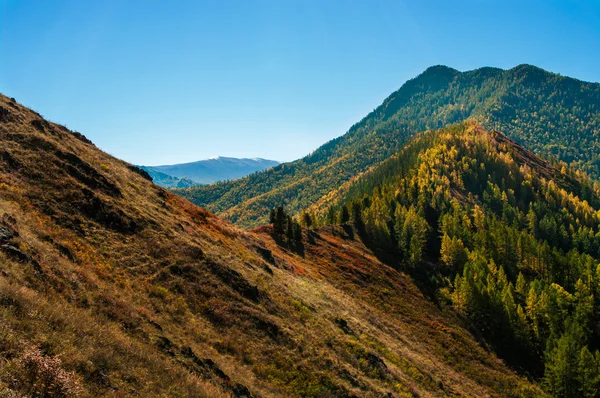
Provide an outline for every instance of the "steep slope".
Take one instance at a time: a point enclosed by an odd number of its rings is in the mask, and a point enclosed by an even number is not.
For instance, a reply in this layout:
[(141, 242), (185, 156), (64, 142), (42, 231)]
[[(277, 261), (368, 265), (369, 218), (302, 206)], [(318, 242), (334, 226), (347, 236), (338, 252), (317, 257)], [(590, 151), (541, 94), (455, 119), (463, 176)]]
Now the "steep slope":
[(455, 313), (432, 303), (403, 272), (381, 262), (348, 228), (335, 227), (303, 234), (303, 242), (290, 247), (282, 237), (272, 238), (270, 226), (247, 233), (153, 184), (146, 173), (99, 150), (82, 135), (50, 122), (11, 100), (0, 95), (0, 396), (241, 396), (538, 396), (541, 390), (507, 368), (504, 363), (480, 346)]
[[(199, 184), (208, 184), (220, 181), (232, 180), (241, 178), (253, 173), (277, 166), (280, 162), (258, 158), (242, 158), (220, 157), (220, 156), (195, 162), (172, 165), (152, 166), (142, 166), (143, 169), (147, 171), (152, 175), (152, 172), (161, 173), (180, 179), (187, 179)], [(154, 182), (162, 186), (159, 181), (154, 180)], [(164, 186), (170, 189), (171, 186)]]
[(600, 84), (583, 82), (551, 73), (529, 65), (521, 65), (511, 69), (483, 68), (462, 73), (444, 66), (431, 67), (418, 77), (405, 83), (400, 89), (385, 100), (383, 104), (350, 129), (347, 134), (329, 142), (301, 160), (280, 165), (270, 170), (232, 182), (176, 191), (177, 193), (241, 226), (254, 226), (265, 222), (270, 208), (282, 204), (294, 212), (313, 204), (333, 190), (370, 167), (396, 153), (410, 137), (419, 132), (459, 122), (473, 116), (486, 127), (506, 131), (509, 137), (523, 144), (536, 153), (553, 156), (573, 164), (595, 176), (600, 175)]
[(397, 154), (369, 171), (355, 181), (342, 187), (312, 209), (326, 223), (351, 222), (369, 247), (379, 255), (394, 259), (424, 284), (431, 295), (450, 302), (470, 323), (473, 332), (489, 345), (512, 366), (540, 381), (553, 396), (597, 396), (600, 392), (600, 325), (598, 316), (600, 305), (600, 187), (584, 175), (559, 163), (552, 164), (534, 155), (499, 132), (488, 132), (474, 120), (440, 130), (419, 134)]

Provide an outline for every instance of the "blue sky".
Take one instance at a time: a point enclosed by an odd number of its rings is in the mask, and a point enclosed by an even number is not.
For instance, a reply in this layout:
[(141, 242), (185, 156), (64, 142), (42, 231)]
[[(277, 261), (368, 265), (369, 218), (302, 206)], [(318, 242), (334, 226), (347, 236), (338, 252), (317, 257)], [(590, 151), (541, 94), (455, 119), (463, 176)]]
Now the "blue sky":
[(186, 1), (118, 0), (34, 1), (0, 0), (0, 92), (40, 112), (44, 117), (85, 134), (102, 149), (131, 163), (153, 165), (192, 161), (213, 156), (258, 157), (287, 161), (302, 157), (330, 139), (340, 135), (379, 104), (403, 83), (433, 64), (444, 64), (464, 71), (488, 65), (507, 68), (526, 62), (558, 73), (589, 81), (600, 81), (600, 1), (481, 1), (394, 1), (360, 0)]

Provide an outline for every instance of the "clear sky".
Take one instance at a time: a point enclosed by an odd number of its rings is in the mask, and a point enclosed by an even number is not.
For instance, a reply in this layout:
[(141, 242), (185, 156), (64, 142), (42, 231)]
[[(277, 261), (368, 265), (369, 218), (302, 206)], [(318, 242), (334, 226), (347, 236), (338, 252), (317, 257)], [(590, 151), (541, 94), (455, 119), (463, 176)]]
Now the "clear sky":
[(287, 161), (302, 157), (330, 139), (341, 135), (405, 82), (433, 64), (444, 64), (463, 71), (485, 66), (509, 68), (525, 62), (587, 81), (600, 81), (600, 0), (576, 1), (481, 1), (273, 0), (205, 1), (101, 0), (45, 1), (0, 0), (0, 91), (41, 113), (44, 117), (85, 134), (103, 150), (133, 163), (151, 165), (187, 162), (215, 156), (258, 157)]

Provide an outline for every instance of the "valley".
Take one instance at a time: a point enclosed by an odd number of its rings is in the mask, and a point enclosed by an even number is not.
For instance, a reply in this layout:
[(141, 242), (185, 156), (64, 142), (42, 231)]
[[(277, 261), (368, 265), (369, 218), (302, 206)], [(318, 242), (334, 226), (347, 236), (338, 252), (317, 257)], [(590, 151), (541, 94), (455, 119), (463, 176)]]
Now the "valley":
[[(332, 397), (488, 396), (492, 397), (597, 396), (600, 377), (600, 303), (600, 190), (597, 167), (598, 141), (600, 84), (579, 82), (525, 64), (509, 70), (486, 68), (464, 72), (436, 65), (409, 81), (345, 134), (296, 162), (275, 164), (238, 179), (197, 186), (190, 171), (207, 168), (196, 164), (152, 168), (133, 166), (98, 149), (85, 135), (48, 121), (11, 98), (0, 96), (0, 396), (137, 396), (260, 397), (293, 396)], [(238, 159), (220, 158), (212, 160), (239, 165)]]
[(97, 149), (86, 137), (47, 121), (9, 98), (1, 97), (0, 156), (1, 249), (0, 254), (0, 390), (3, 395), (98, 396), (349, 396), (421, 395), (538, 396), (542, 390), (510, 368), (477, 341), (465, 322), (448, 306), (433, 303), (402, 269), (381, 261), (349, 225), (302, 231), (301, 245), (293, 245), (266, 226), (246, 232), (152, 183), (146, 173)]

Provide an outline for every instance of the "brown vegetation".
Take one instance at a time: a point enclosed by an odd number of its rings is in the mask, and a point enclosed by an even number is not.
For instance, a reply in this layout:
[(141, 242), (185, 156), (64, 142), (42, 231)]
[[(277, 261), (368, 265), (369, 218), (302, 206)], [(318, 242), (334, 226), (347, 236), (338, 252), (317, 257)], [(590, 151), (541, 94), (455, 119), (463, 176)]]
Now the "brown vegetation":
[(435, 305), (420, 292), (409, 276), (379, 261), (349, 229), (333, 228), (309, 232), (302, 252), (288, 250), (272, 239), (270, 227), (245, 232), (157, 186), (131, 166), (98, 150), (82, 135), (43, 120), (39, 115), (1, 96), (0, 105), (0, 395), (75, 396), (387, 396), (538, 396), (542, 392), (514, 373), (476, 342), (452, 311)]

